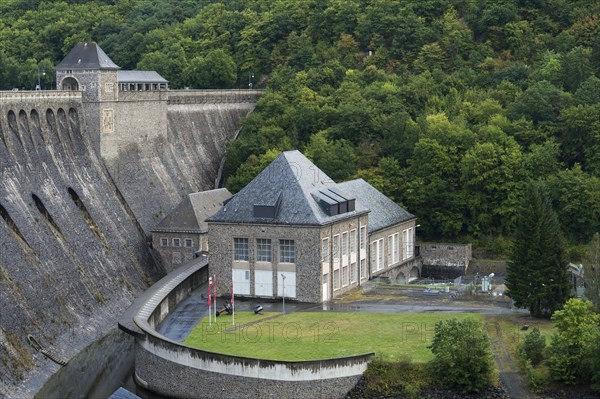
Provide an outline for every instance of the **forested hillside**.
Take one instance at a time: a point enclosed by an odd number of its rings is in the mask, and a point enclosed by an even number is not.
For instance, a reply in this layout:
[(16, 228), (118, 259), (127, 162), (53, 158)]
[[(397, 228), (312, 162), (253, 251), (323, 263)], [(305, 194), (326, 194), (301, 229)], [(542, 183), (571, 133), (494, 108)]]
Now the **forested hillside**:
[(155, 69), (169, 80), (173, 88), (246, 88), (250, 83), (267, 89), (237, 141), (231, 145), (226, 161), (227, 185), (237, 191), (282, 150), (299, 148), (336, 181), (362, 177), (418, 216), (424, 238), (482, 238), (512, 235), (516, 205), (527, 180), (545, 181), (564, 230), (571, 243), (587, 243), (600, 226), (600, 2), (593, 0), (235, 0), (223, 1), (167, 0), (59, 1), (3, 0), (0, 4), (0, 89), (31, 88), (37, 83), (38, 67), (45, 72), (41, 86), (50, 87), (53, 82), (53, 67), (77, 41), (93, 39), (124, 69)]

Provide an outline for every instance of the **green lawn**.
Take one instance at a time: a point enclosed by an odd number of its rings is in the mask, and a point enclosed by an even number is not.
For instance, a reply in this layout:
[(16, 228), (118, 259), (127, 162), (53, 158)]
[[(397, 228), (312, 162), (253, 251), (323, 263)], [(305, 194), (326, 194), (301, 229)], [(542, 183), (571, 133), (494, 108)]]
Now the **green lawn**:
[[(237, 312), (235, 324), (242, 327), (234, 331), (226, 331), (232, 328), (232, 316), (223, 316), (209, 326), (206, 318), (201, 320), (185, 341), (186, 345), (221, 353), (277, 360), (310, 360), (345, 356), (373, 352), (384, 361), (395, 361), (408, 357), (414, 362), (426, 362), (433, 358), (428, 347), (433, 336), (435, 323), (439, 320), (453, 318), (482, 318), (479, 314), (383, 314), (361, 313), (309, 312), (290, 313), (280, 317), (270, 318), (275, 313), (268, 313), (258, 316), (250, 312)], [(261, 322), (251, 325), (243, 325), (257, 320)]]

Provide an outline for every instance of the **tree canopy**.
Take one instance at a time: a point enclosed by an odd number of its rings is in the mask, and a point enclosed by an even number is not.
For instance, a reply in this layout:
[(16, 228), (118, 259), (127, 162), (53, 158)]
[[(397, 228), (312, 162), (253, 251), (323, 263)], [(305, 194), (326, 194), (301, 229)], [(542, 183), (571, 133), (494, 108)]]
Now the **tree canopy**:
[(40, 70), (42, 88), (55, 86), (53, 68), (78, 41), (95, 40), (122, 69), (154, 69), (169, 80), (171, 88), (247, 88), (250, 84), (268, 90), (246, 122), (238, 139), (228, 148), (225, 171), (229, 188), (235, 191), (252, 178), (269, 152), (295, 148), (307, 152), (316, 164), (337, 179), (363, 177), (420, 218), (420, 234), (427, 239), (474, 238), (514, 234), (518, 199), (529, 180), (543, 181), (570, 243), (587, 243), (600, 226), (600, 3), (583, 0), (530, 1), (388, 0), (192, 0), (170, 1), (128, 0), (47, 0), (33, 1), (13, 0), (0, 2), (0, 89), (34, 89)]

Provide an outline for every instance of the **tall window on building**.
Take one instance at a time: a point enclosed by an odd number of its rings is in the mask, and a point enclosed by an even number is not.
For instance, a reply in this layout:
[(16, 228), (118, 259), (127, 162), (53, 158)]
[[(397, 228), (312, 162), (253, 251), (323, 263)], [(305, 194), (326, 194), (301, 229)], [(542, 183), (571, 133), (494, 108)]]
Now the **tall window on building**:
[(343, 266), (342, 271), (342, 284), (344, 287), (348, 285), (349, 283), (349, 267), (347, 266)]
[(389, 236), (387, 240), (388, 262), (389, 265), (399, 262), (399, 233), (396, 233)]
[(393, 255), (394, 259), (394, 263), (395, 263), (399, 262), (400, 258), (399, 259), (400, 245), (400, 241), (399, 237), (400, 237), (399, 233), (395, 233), (393, 236), (394, 240), (394, 251)]
[(352, 283), (356, 282), (357, 274), (357, 266), (356, 262), (355, 262), (351, 264), (350, 269), (350, 282)]
[(191, 239), (187, 239), (186, 237), (185, 242), (185, 247), (188, 248), (192, 248), (193, 246), (193, 240)]
[(356, 251), (356, 231), (355, 229), (350, 231), (350, 251), (351, 253), (355, 253)]
[(161, 238), (161, 246), (163, 247), (167, 247), (168, 245), (168, 239), (166, 238)]
[(341, 251), (342, 258), (348, 254), (348, 234), (349, 233), (346, 232), (342, 233), (341, 246)]
[(295, 263), (295, 245), (294, 240), (279, 240), (280, 245), (279, 251), (280, 253), (279, 258), (279, 262), (286, 263)]
[(384, 261), (383, 257), (384, 251), (384, 241), (385, 240), (381, 239), (377, 241), (377, 256), (378, 254), (377, 261), (377, 270), (379, 270), (383, 269), (384, 265)]
[(366, 259), (362, 258), (364, 259), (360, 259), (360, 278), (361, 280), (365, 278), (366, 278)]
[(360, 248), (361, 250), (365, 250), (366, 246), (367, 236), (367, 231), (366, 226), (361, 226), (360, 229)]
[(234, 238), (234, 261), (249, 261), (249, 255), (248, 238)]
[(256, 260), (259, 262), (272, 262), (272, 254), (271, 239), (257, 239), (256, 241), (257, 249)]
[(335, 235), (333, 238), (333, 256), (334, 262), (337, 261), (339, 261), (340, 256), (339, 251), (339, 235)]
[(180, 239), (178, 238), (173, 238), (172, 243), (173, 241), (173, 247), (179, 247), (181, 246)]
[(403, 230), (403, 260), (413, 257), (414, 251), (413, 253), (414, 245), (414, 235), (413, 228), (408, 228), (410, 229)]
[(339, 269), (335, 269), (333, 273), (333, 288), (334, 290), (338, 290), (340, 288), (339, 279), (340, 275), (339, 277), (340, 272)]
[(329, 262), (329, 238), (324, 238), (322, 241), (322, 253), (321, 251), (322, 257), (322, 262), (326, 263)]

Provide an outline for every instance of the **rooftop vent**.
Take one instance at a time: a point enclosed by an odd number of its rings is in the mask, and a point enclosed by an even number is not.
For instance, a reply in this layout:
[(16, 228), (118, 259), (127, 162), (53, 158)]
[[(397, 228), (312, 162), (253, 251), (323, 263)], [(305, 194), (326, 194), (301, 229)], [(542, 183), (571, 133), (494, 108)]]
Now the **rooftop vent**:
[(354, 211), (355, 209), (355, 199), (342, 191), (334, 187), (316, 191), (312, 193), (312, 196), (326, 214), (330, 216), (334, 216)]
[(258, 218), (274, 219), (277, 217), (281, 204), (283, 194), (279, 193), (276, 195), (267, 196), (267, 198), (263, 198), (263, 204), (254, 204), (253, 213), (253, 217)]

